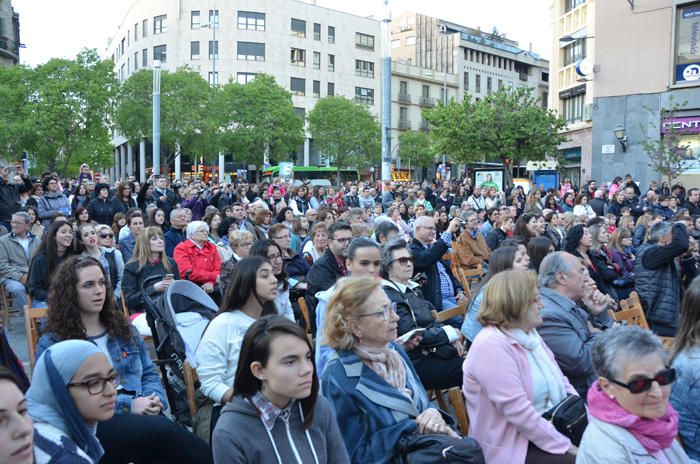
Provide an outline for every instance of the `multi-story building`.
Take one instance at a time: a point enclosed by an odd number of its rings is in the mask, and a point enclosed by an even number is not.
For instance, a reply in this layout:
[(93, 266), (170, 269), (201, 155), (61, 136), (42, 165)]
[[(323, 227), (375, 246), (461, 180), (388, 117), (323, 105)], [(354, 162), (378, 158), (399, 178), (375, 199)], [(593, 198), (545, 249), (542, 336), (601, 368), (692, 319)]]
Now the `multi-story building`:
[(19, 26), (19, 14), (14, 11), (10, 0), (0, 0), (0, 65), (5, 65), (10, 66), (19, 64), (20, 33)]
[[(569, 139), (558, 147), (561, 155), (560, 159), (564, 164), (559, 169), (577, 185), (592, 178), (592, 107), (595, 81), (591, 69), (585, 69), (585, 63), (595, 63), (595, 0), (552, 0), (551, 7), (553, 26), (553, 42), (552, 57), (550, 61), (551, 77), (550, 81), (549, 106), (567, 121), (567, 127), (562, 133)], [(584, 69), (581, 69), (580, 63), (584, 63)]]
[[(425, 78), (424, 68), (438, 72), (441, 79), (446, 73), (449, 84), (446, 88), (448, 95), (443, 97), (441, 87), (435, 100), (448, 100), (454, 96), (461, 100), (467, 93), (474, 98), (481, 98), (506, 86), (526, 86), (533, 89), (533, 95), (541, 100), (543, 106), (547, 106), (549, 87), (549, 62), (530, 49), (526, 50), (519, 48), (518, 43), (500, 34), (484, 32), (437, 18), (411, 12), (404, 12), (396, 17), (392, 24), (391, 45), (393, 59), (413, 67), (413, 75)], [(395, 65), (393, 80), (395, 86), (397, 78), (409, 79), (411, 74), (401, 73)], [(401, 121), (400, 117), (391, 116), (396, 121)], [(397, 125), (392, 125), (396, 130), (401, 128)], [(454, 95), (449, 94), (454, 86)], [(396, 111), (396, 103), (391, 111)]]
[[(160, 60), (163, 69), (172, 71), (184, 66), (197, 71), (212, 84), (226, 83), (231, 80), (246, 84), (260, 72), (274, 76), (278, 84), (290, 91), (298, 114), (304, 115), (310, 111), (319, 98), (331, 95), (342, 95), (367, 105), (371, 113), (378, 116), (380, 101), (380, 22), (295, 0), (218, 0), (214, 10), (213, 3), (202, 0), (136, 0), (125, 15), (107, 52), (113, 59), (119, 80), (124, 80), (139, 69), (152, 67), (153, 60)], [(117, 177), (122, 177), (125, 170), (134, 173), (133, 150), (123, 138), (114, 138)], [(320, 164), (320, 155), (313, 147), (313, 141), (307, 137), (303, 149), (297, 155), (297, 163), (307, 165)]]
[[(700, 26), (700, 0), (652, 0), (643, 2), (597, 2), (595, 16), (595, 39), (599, 46), (596, 53), (595, 92), (593, 103), (593, 128), (592, 139), (593, 151), (592, 174), (597, 180), (610, 181), (617, 175), (631, 174), (645, 191), (651, 180), (662, 181), (661, 176), (649, 166), (650, 159), (640, 143), (644, 140), (659, 141), (670, 126), (678, 130), (683, 145), (687, 145), (686, 168), (678, 178), (686, 188), (700, 186), (700, 49), (698, 45)], [(675, 105), (683, 106), (672, 118), (663, 119), (662, 111)]]

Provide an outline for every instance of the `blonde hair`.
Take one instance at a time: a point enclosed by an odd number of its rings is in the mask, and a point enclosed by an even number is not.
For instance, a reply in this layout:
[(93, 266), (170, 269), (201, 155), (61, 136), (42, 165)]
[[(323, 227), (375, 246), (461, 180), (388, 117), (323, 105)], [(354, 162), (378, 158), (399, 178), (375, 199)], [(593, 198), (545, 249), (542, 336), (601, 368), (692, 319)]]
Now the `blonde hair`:
[(350, 277), (338, 280), (335, 290), (331, 296), (326, 309), (326, 316), (323, 329), (323, 341), (331, 348), (335, 350), (348, 350), (354, 348), (357, 342), (350, 329), (348, 321), (362, 313), (362, 308), (376, 289), (380, 288), (379, 281), (368, 277), (362, 277), (354, 278)]
[(484, 326), (511, 327), (518, 324), (523, 315), (532, 305), (538, 291), (536, 274), (532, 271), (523, 271), (507, 270), (494, 275), (485, 286), (483, 298), (478, 317), (479, 322)]
[[(141, 234), (137, 238), (133, 254), (131, 258), (128, 262), (137, 262), (139, 271), (148, 263), (152, 260), (151, 255), (150, 241), (153, 236), (157, 236), (164, 238), (163, 230), (158, 226), (151, 226), (145, 228)], [(160, 260), (167, 272), (172, 272), (169, 259), (164, 250), (160, 254)]]
[[(631, 216), (624, 216), (622, 217), (621, 217), (618, 224), (618, 228), (622, 228), (633, 229), (634, 227), (634, 218)], [(649, 229), (651, 228), (646, 228)]]
[(228, 235), (231, 248), (238, 247), (245, 239), (249, 239), (250, 241), (254, 241), (254, 235), (250, 232), (246, 230), (232, 230)]
[(632, 232), (627, 228), (623, 228), (618, 228), (612, 233), (609, 244), (611, 249), (624, 253), (623, 247), (621, 243), (624, 238), (632, 238)]

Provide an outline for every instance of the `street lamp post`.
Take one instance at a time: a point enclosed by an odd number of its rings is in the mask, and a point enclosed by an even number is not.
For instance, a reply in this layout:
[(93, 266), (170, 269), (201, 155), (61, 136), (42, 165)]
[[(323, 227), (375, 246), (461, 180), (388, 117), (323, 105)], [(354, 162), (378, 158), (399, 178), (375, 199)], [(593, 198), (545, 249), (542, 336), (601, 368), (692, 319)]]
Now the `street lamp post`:
[(381, 175), (382, 182), (391, 180), (391, 73), (391, 50), (390, 46), (391, 40), (390, 34), (391, 12), (389, 5), (388, 0), (384, 0), (384, 5), (385, 13), (382, 23), (382, 111), (381, 132), (382, 152)]
[(160, 175), (160, 96), (161, 74), (161, 64), (160, 60), (154, 60), (153, 65), (153, 114), (152, 118), (153, 134), (153, 175)]
[[(218, 78), (216, 68), (216, 63), (218, 56), (218, 44), (216, 40), (216, 33), (219, 23), (219, 16), (214, 3), (213, 12), (208, 23), (200, 26), (201, 27), (209, 27), (212, 31), (212, 54), (211, 58), (212, 62), (212, 74), (211, 85), (215, 86), (218, 85)], [(224, 153), (220, 151), (218, 154), (219, 176), (219, 182), (223, 182), (225, 178), (225, 162)]]

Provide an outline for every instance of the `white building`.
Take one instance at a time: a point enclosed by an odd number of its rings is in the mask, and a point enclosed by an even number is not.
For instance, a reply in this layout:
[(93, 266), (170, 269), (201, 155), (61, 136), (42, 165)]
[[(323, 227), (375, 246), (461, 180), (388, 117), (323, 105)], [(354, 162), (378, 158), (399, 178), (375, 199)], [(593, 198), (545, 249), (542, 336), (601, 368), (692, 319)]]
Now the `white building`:
[[(378, 115), (380, 102), (380, 22), (294, 0), (218, 0), (214, 11), (213, 2), (201, 0), (135, 0), (125, 15), (107, 51), (115, 64), (115, 71), (121, 81), (142, 68), (152, 66), (154, 59), (161, 60), (163, 69), (173, 71), (184, 66), (197, 71), (212, 84), (234, 80), (245, 84), (260, 72), (274, 76), (278, 84), (292, 92), (294, 105), (299, 114), (307, 114), (319, 98), (331, 95), (341, 95), (358, 100), (367, 105), (372, 114)], [(116, 136), (113, 141), (115, 148), (115, 179), (135, 172), (135, 151), (145, 151), (145, 143), (133, 148), (123, 138)], [(307, 165), (319, 164), (320, 160), (311, 139), (307, 138), (303, 150), (297, 157), (297, 163)]]

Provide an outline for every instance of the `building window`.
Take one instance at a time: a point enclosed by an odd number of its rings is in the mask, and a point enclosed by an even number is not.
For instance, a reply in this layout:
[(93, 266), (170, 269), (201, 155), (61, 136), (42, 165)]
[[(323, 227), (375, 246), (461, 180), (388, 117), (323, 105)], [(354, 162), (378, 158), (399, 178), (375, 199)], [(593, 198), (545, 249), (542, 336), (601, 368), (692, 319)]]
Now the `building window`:
[(138, 41), (138, 33), (139, 25), (137, 22), (134, 26), (134, 40), (135, 42)]
[(399, 84), (399, 89), (398, 100), (402, 102), (409, 102), (410, 104), (410, 97), (408, 94), (408, 85), (407, 81), (400, 81)]
[(406, 45), (408, 46), (412, 46), (416, 44), (416, 37), (414, 36), (410, 36), (406, 38)]
[(200, 57), (200, 42), (198, 41), (191, 41), (191, 60), (198, 60)]
[(306, 21), (298, 19), (291, 18), (291, 31), (292, 35), (302, 38), (306, 38)]
[(294, 111), (295, 115), (301, 119), (303, 121), (305, 121), (305, 112), (306, 112), (305, 108), (301, 107), (294, 107)]
[(200, 11), (198, 10), (193, 10), (195, 11), (191, 11), (191, 29), (196, 29), (200, 28)]
[(330, 72), (334, 72), (335, 70), (335, 55), (330, 55), (329, 53), (328, 58), (328, 71)]
[(492, 92), (492, 77), (488, 76), (490, 77), (487, 77), (486, 91), (487, 95), (490, 95)]
[(143, 49), (142, 52), (142, 67), (147, 67), (148, 65), (148, 49)]
[(209, 41), (208, 55), (210, 60), (217, 59), (218, 59), (218, 40), (216, 41)]
[(469, 74), (468, 72), (464, 72), (463, 81), (463, 87), (465, 92), (468, 92), (469, 90)]
[(120, 56), (124, 54), (125, 44), (125, 38), (123, 38), (120, 43)]
[(585, 1), (587, 0), (565, 0), (565, 12), (571, 11), (573, 9), (587, 2)]
[(247, 42), (238, 42), (237, 47), (237, 59), (241, 60), (260, 61), (265, 61), (265, 43)]
[(374, 78), (374, 64), (375, 63), (361, 60), (355, 60), (355, 72), (356, 76)]
[(209, 10), (209, 20), (208, 27), (212, 28), (218, 28), (219, 20), (219, 10)]
[(313, 97), (318, 98), (320, 98), (320, 88), (321, 84), (320, 81), (316, 80), (313, 80)]
[(478, 74), (476, 74), (475, 77), (475, 92), (477, 93), (481, 93), (481, 76)]
[(305, 61), (306, 51), (302, 49), (292, 48), (291, 51), (291, 64), (294, 66), (305, 67)]
[(585, 93), (583, 93), (578, 95), (568, 98), (562, 100), (563, 104), (563, 116), (567, 123), (570, 124), (583, 121), (583, 111), (585, 99)]
[(314, 40), (316, 40), (320, 41), (321, 39), (321, 24), (319, 23), (313, 23), (313, 28)]
[(429, 98), (430, 96), (430, 87), (427, 85), (422, 85), (422, 94), (421, 94), (423, 98)]
[(404, 107), (399, 107), (399, 113), (398, 128), (401, 130), (405, 130), (410, 129), (410, 124), (408, 120), (408, 108)]
[(158, 60), (162, 63), (166, 63), (167, 47), (166, 45), (161, 45), (157, 46), (153, 46), (153, 58), (154, 60)]
[(153, 31), (154, 35), (163, 33), (167, 32), (167, 15), (162, 15), (154, 17), (153, 22)]
[(290, 77), (290, 90), (293, 95), (301, 96), (305, 96), (305, 79)]
[(374, 105), (374, 90), (370, 88), (359, 87), (355, 87), (355, 101), (362, 104), (369, 105)]
[(218, 85), (218, 72), (210, 72), (212, 71), (208, 72), (208, 81), (209, 85)]
[(586, 39), (578, 39), (564, 47), (564, 64), (569, 65), (578, 62), (586, 57)]
[(313, 68), (317, 70), (320, 70), (321, 58), (321, 53), (319, 52), (315, 52), (314, 50), (313, 55)]
[(334, 87), (334, 83), (330, 82), (328, 82), (327, 87), (327, 96), (334, 96), (335, 94)]
[(393, 49), (400, 48), (401, 46), (401, 40), (399, 39), (395, 39), (391, 41), (391, 48)]
[(328, 26), (328, 43), (334, 44), (335, 42), (335, 27), (331, 26)]
[(144, 19), (142, 22), (142, 37), (145, 38), (148, 36), (148, 24), (147, 19)]
[(246, 11), (238, 11), (238, 29), (249, 30), (265, 31), (265, 13), (254, 12)]
[(374, 51), (374, 36), (357, 32), (356, 31), (355, 38), (355, 43), (356, 47), (369, 50)]
[(134, 71), (138, 70), (139, 67), (138, 62), (139, 64), (138, 57), (138, 51), (134, 53)]
[(241, 72), (237, 72), (237, 82), (240, 84), (247, 84), (254, 80), (256, 76), (256, 73)]
[(498, 90), (500, 91), (503, 87), (503, 81), (504, 80), (500, 79), (498, 81)]

